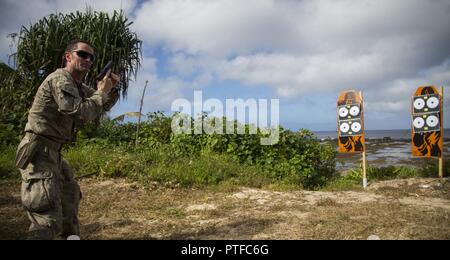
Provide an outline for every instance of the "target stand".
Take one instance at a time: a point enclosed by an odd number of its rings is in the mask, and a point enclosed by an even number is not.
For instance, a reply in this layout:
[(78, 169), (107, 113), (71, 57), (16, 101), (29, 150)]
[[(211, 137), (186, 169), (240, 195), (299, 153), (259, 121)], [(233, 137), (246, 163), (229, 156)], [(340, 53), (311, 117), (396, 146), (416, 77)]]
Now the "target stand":
[(344, 91), (340, 93), (337, 103), (337, 110), (338, 140), (339, 152), (344, 153), (349, 153), (362, 152), (363, 178), (363, 187), (367, 188), (366, 165), (366, 158), (364, 138), (364, 120), (362, 92), (358, 92), (354, 90), (347, 91)]
[(439, 177), (443, 178), (443, 132), (444, 128), (443, 119), (443, 90), (442, 86), (440, 94), (434, 86), (420, 86), (414, 93), (411, 101), (412, 123), (412, 155), (418, 157), (438, 157), (439, 161)]

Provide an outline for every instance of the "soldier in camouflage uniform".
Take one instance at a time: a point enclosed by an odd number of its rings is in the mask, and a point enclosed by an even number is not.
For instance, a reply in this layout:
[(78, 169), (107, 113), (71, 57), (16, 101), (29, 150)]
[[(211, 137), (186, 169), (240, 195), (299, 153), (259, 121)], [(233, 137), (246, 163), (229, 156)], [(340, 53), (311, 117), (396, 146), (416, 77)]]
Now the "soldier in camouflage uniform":
[(73, 171), (67, 162), (61, 156), (61, 147), (72, 139), (75, 127), (96, 118), (114, 105), (118, 98), (118, 93), (110, 89), (119, 82), (118, 76), (110, 72), (97, 84), (97, 91), (85, 85), (81, 82), (90, 69), (95, 59), (93, 48), (87, 42), (76, 40), (68, 44), (64, 55), (65, 67), (58, 69), (47, 77), (39, 87), (32, 106), (29, 112), (28, 121), (25, 128), (25, 135), (18, 147), (16, 159), (16, 164), (20, 168), (22, 179), (21, 195), (23, 205), (31, 222), (30, 230), (34, 239), (46, 239), (65, 238), (70, 235), (79, 235), (78, 208), (81, 197), (80, 188), (75, 179)]

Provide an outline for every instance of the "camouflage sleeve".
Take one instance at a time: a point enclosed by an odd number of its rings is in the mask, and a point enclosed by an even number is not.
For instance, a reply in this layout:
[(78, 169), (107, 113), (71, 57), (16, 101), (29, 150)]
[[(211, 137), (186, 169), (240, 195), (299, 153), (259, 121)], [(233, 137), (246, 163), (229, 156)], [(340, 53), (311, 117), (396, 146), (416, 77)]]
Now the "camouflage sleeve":
[(103, 106), (104, 111), (108, 111), (115, 105), (119, 98), (119, 95), (120, 97), (119, 91), (112, 90), (109, 94), (108, 96), (108, 100), (107, 101)]
[(53, 94), (56, 102), (58, 106), (58, 111), (63, 114), (73, 116), (77, 120), (84, 122), (91, 121), (98, 117), (103, 111), (103, 105), (107, 102), (108, 98), (106, 94), (101, 91), (97, 91), (93, 92), (92, 96), (83, 100), (78, 93), (78, 89), (74, 86), (72, 82), (60, 78), (53, 84)]
[[(119, 92), (120, 91), (116, 91), (112, 90), (108, 95), (108, 99), (107, 102), (103, 105), (103, 109), (104, 111), (108, 111), (115, 105), (118, 100), (120, 95)], [(81, 85), (86, 96), (86, 97), (90, 97), (95, 93), (95, 89), (92, 88), (84, 84)]]
[(96, 91), (95, 89), (88, 86), (84, 84), (81, 84), (83, 90), (87, 98), (91, 97), (95, 92)]

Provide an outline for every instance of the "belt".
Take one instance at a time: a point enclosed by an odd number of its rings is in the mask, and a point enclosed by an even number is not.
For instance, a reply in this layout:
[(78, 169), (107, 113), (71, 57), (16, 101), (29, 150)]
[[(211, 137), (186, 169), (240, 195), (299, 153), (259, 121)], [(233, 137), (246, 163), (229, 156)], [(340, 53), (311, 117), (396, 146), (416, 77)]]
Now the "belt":
[(28, 137), (34, 138), (39, 142), (45, 145), (46, 146), (50, 149), (55, 150), (59, 152), (62, 148), (63, 144), (53, 141), (48, 138), (41, 135), (38, 135), (31, 132), (27, 132), (26, 131), (25, 136), (30, 136)]

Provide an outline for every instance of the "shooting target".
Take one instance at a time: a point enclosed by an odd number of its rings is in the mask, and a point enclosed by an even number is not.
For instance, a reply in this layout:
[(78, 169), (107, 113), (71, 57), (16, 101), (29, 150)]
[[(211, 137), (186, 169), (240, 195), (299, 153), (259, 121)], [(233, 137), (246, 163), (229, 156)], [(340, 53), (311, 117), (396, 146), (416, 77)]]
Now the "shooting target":
[(360, 119), (355, 119), (353, 120), (343, 120), (339, 122), (340, 137), (341, 136), (358, 136), (362, 134), (362, 123)]
[(425, 133), (437, 131), (440, 131), (440, 125), (439, 114), (437, 113), (429, 113), (431, 114), (427, 114), (415, 115), (413, 117), (413, 133)]
[(442, 110), (443, 106), (442, 101), (442, 97), (434, 86), (422, 86), (417, 89), (413, 96), (412, 101), (412, 152), (413, 156), (426, 157), (441, 157), (443, 145), (442, 130), (443, 125), (442, 120)]
[(426, 101), (428, 107), (431, 109), (433, 109), (439, 106), (439, 99), (435, 97), (430, 97), (427, 101), (427, 103)]
[(338, 98), (337, 106), (338, 116), (338, 139), (339, 151), (346, 153), (361, 152), (365, 150), (364, 139), (363, 109), (361, 92), (353, 90), (341, 92)]
[(431, 116), (428, 116), (426, 120), (427, 126), (434, 128), (435, 127), (439, 124), (439, 120), (437, 116), (433, 115), (429, 115)]
[(358, 122), (354, 122), (351, 126), (351, 130), (355, 133), (359, 133), (361, 129), (362, 128), (360, 123)]
[(423, 95), (418, 97), (414, 97), (413, 102), (413, 114), (424, 113), (439, 112), (440, 110), (440, 106), (439, 96), (437, 95)]
[(414, 105), (413, 103), (414, 108), (418, 110), (422, 110), (425, 106), (425, 102), (422, 98), (418, 98), (414, 100)]
[(342, 107), (340, 108), (339, 109), (339, 116), (344, 118), (347, 117), (347, 116), (349, 113), (348, 109), (346, 107)]
[(350, 127), (348, 123), (343, 123), (340, 125), (340, 129), (342, 133), (347, 133), (349, 131)]
[(418, 117), (413, 120), (413, 124), (415, 128), (419, 129), (423, 128), (425, 124), (425, 120), (423, 118), (419, 117)]
[(350, 110), (350, 115), (354, 117), (358, 116), (360, 111), (359, 107), (357, 106), (352, 106)]

